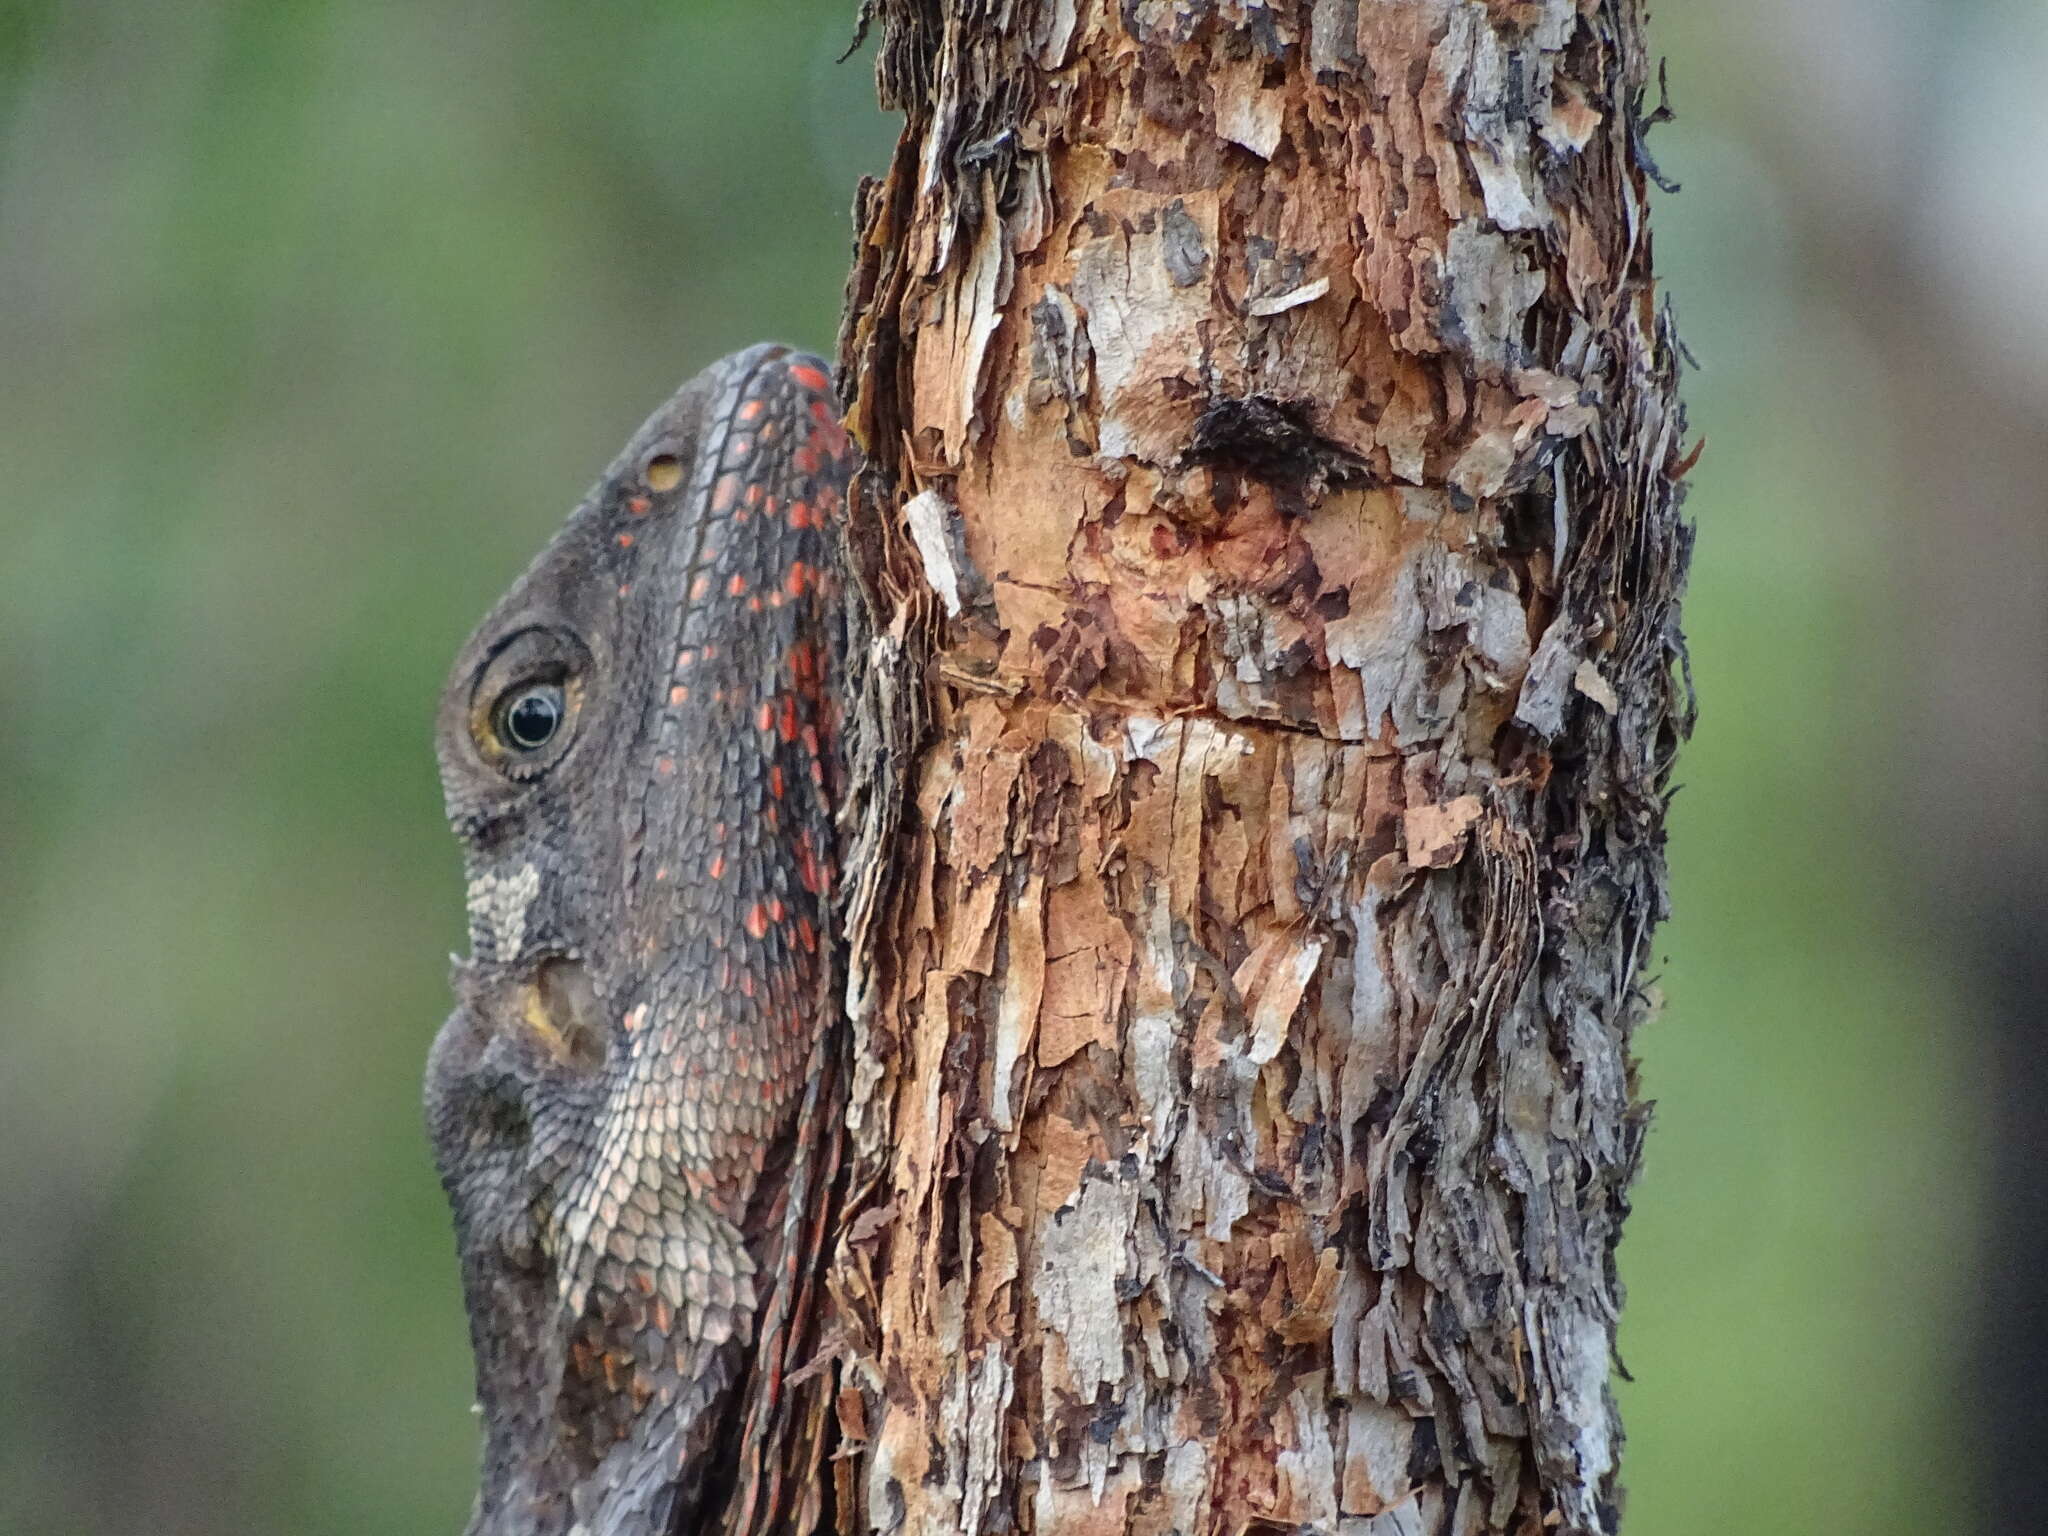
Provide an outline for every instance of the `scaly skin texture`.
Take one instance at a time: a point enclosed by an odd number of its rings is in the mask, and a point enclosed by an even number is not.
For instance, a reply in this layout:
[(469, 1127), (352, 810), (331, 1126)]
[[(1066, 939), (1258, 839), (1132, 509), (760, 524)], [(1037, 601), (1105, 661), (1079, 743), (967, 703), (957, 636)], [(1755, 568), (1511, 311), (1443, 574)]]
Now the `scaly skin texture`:
[(821, 364), (778, 347), (753, 347), (694, 378), (648, 422), (463, 649), (440, 706), (439, 754), (449, 816), (467, 851), (472, 956), (454, 968), (458, 1006), (436, 1039), (427, 1073), (428, 1126), (455, 1222), (487, 1438), (471, 1536), (630, 1536), (701, 1529), (728, 1498), (749, 1500), (739, 1418), (754, 1438), (780, 1374), (805, 1243), (815, 1243), (817, 1096), (831, 1006), (827, 934), (833, 850), (838, 631), (834, 543), (850, 454)]

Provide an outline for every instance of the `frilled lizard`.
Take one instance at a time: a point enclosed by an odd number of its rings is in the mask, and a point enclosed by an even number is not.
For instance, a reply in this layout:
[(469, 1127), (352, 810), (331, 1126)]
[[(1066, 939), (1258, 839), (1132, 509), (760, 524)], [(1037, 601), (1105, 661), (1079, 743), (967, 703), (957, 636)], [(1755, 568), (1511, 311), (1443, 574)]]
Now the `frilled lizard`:
[(689, 383), (651, 418), (463, 649), (439, 709), (439, 757), (449, 816), (467, 852), (471, 957), (454, 965), (458, 1005), (435, 1041), (427, 1072), (428, 1127), (455, 1221), (486, 1441), (470, 1536), (625, 1536), (774, 1527), (817, 1493), (777, 1481), (792, 1438), (814, 1455), (820, 1414), (794, 1423), (786, 1368), (805, 1329), (836, 1140), (829, 1089), (839, 620), (835, 547), (850, 459), (824, 370), (816, 360), (764, 345), (723, 360)]

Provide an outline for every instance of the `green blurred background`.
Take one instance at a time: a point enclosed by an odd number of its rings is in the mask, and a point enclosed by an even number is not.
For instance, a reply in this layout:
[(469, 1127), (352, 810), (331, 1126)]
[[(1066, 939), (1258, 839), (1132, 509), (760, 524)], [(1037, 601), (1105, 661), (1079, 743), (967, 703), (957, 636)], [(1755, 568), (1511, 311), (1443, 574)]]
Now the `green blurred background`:
[[(430, 756), (431, 703), (456, 646), (653, 402), (715, 354), (764, 335), (829, 348), (847, 259), (851, 189), (891, 144), (864, 55), (840, 66), (853, 0), (253, 0), (0, 4), (0, 1442), (0, 1532), (457, 1532), (475, 1465), (467, 1345), (443, 1208), (418, 1121), (417, 1084), (464, 910)], [(1685, 194), (1662, 201), (1657, 245), (1700, 371), (1688, 399), (1709, 444), (1689, 506), (1701, 536), (1687, 618), (1703, 709), (1673, 821), (1677, 916), (1659, 945), (1668, 1010), (1641, 1040), (1657, 1122), (1624, 1254), (1631, 1536), (2023, 1530), (1993, 1514), (1998, 1424), (2040, 1413), (1996, 1368), (2025, 1354), (2016, 1330), (1981, 1348), (1977, 1324), (2039, 1296), (2031, 1279), (2000, 1299), (2026, 1213), (2001, 1204), (2039, 1115), (2028, 1093), (2042, 840), (2043, 484), (2048, 484), (2047, 29), (2038, 0), (1723, 0), (1657, 18), (1679, 116), (1650, 146)]]

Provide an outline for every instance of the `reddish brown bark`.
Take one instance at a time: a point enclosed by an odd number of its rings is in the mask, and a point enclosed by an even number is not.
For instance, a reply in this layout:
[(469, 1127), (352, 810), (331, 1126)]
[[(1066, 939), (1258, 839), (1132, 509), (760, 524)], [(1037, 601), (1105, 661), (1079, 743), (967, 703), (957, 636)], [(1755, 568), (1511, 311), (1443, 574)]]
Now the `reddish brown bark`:
[(839, 1520), (844, 1531), (1234, 1532), (1265, 1525), (1381, 1533), (1612, 1529), (1621, 1434), (1606, 1386), (1619, 1293), (1610, 1263), (1640, 1138), (1628, 1051), (1648, 930), (1663, 910), (1662, 788), (1685, 709), (1673, 676), (1686, 537), (1674, 507), (1682, 438), (1670, 334), (1651, 274), (1640, 144), (1645, 58), (1634, 0), (922, 4), (888, 0), (880, 73), (907, 126), (887, 180), (867, 190), (843, 354), (864, 450), (855, 550), (869, 599), (865, 834), (853, 924), (855, 1198), (836, 1279), (841, 1334)]

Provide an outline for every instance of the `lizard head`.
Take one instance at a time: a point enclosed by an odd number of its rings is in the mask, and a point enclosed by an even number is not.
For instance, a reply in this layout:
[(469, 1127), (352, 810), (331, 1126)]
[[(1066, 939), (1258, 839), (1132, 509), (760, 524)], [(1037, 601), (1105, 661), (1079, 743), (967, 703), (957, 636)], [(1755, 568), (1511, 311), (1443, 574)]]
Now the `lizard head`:
[(644, 990), (660, 933), (628, 815), (645, 800), (647, 703), (656, 684), (654, 661), (664, 593), (634, 590), (665, 541), (688, 536), (682, 467), (695, 454), (702, 381), (695, 381), (650, 420), (543, 552), (474, 632), (453, 667), (438, 710), (437, 747), (447, 813), (465, 854), (470, 956), (454, 964), (458, 1007), (434, 1045), (427, 1080), (429, 1126), (465, 1253), (479, 1241), (538, 1265), (577, 1145), (595, 1135), (605, 1075), (619, 1044), (612, 1027)]
[(437, 742), (448, 816), (465, 850), (471, 956), (455, 963), (457, 1004), (430, 1054), (426, 1088), (428, 1128), (455, 1220), (486, 1432), (482, 1488), (470, 1530), (499, 1536), (614, 1529), (629, 1505), (663, 1530), (703, 1481), (721, 1402), (742, 1366), (756, 1307), (750, 1234), (756, 1187), (775, 1159), (817, 1034), (829, 851), (825, 505), (844, 481), (843, 441), (825, 410), (817, 367), (778, 348), (754, 348), (701, 374), (651, 418), (462, 650), (442, 697)]

